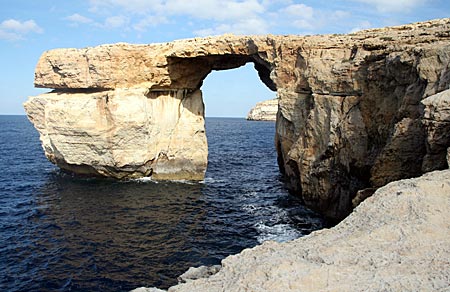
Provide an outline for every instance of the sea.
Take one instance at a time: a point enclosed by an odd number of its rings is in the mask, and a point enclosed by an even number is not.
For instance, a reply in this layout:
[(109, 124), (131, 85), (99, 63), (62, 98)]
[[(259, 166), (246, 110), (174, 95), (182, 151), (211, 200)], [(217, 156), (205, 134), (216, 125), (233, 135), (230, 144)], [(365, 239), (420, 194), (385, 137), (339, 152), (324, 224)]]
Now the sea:
[(192, 266), (217, 265), (227, 256), (270, 240), (282, 242), (300, 237), (325, 226), (323, 218), (302, 206), (300, 201), (286, 190), (276, 162), (276, 153), (274, 145), (275, 123), (248, 121), (236, 118), (206, 118), (206, 130), (209, 148), (209, 160), (205, 180), (200, 182), (182, 181), (157, 182), (149, 179), (118, 181), (109, 179), (83, 178), (62, 172), (45, 158), (37, 132), (25, 116), (0, 116), (0, 291), (128, 291), (141, 286), (166, 288), (177, 283), (177, 277)]

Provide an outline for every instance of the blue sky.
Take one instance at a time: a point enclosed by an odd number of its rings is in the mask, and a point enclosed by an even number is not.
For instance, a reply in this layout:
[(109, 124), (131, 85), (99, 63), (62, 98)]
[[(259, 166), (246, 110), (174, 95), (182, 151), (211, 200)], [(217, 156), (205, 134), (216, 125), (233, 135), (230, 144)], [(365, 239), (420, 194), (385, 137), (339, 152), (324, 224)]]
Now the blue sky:
[[(34, 68), (41, 53), (49, 49), (71, 47), (80, 48), (102, 44), (120, 42), (141, 43), (165, 42), (177, 39), (228, 33), (239, 34), (300, 34), (348, 33), (356, 30), (415, 22), (439, 18), (450, 17), (450, 6), (447, 0), (357, 0), (327, 1), (323, 0), (307, 1), (277, 0), (201, 0), (197, 1), (167, 0), (90, 0), (66, 1), (1, 0), (0, 19), (0, 59), (2, 67), (0, 72), (0, 114), (24, 114), (22, 104), (28, 96), (42, 93), (49, 90), (33, 88)], [(205, 81), (203, 88), (207, 116), (232, 116), (243, 117), (256, 102), (274, 97), (275, 93), (271, 92), (260, 82), (251, 64), (238, 69), (211, 73)]]

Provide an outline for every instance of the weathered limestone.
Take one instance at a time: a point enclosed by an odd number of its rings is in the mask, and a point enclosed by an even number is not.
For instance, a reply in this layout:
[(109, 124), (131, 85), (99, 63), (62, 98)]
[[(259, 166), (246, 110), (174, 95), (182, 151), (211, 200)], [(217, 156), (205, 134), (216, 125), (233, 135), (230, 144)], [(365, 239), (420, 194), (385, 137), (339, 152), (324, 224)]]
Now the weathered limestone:
[[(280, 105), (277, 123), (277, 146), (281, 170), (285, 172), (292, 191), (300, 194), (307, 205), (331, 218), (341, 219), (351, 211), (351, 201), (358, 190), (382, 186), (391, 181), (420, 175), (423, 171), (422, 164), (426, 151), (426, 133), (421, 121), (423, 114), (422, 99), (449, 88), (450, 80), (450, 32), (449, 19), (438, 21), (378, 30), (370, 30), (342, 37), (329, 37), (335, 41), (326, 48), (310, 45), (290, 46), (297, 54), (285, 54), (283, 60), (283, 89), (280, 85), (280, 79), (276, 80)], [(434, 165), (425, 170), (443, 169)]]
[(275, 121), (278, 110), (278, 99), (273, 99), (269, 100), (257, 103), (249, 112), (247, 116), (247, 120), (260, 121)]
[[(170, 43), (145, 45), (116, 44), (83, 49), (59, 49), (44, 53), (38, 63), (35, 75), (35, 86), (57, 89), (54, 93), (32, 98), (25, 105), (28, 115), (40, 132), (47, 158), (70, 171), (123, 178), (150, 175), (159, 179), (202, 179), (206, 166), (207, 148), (204, 135), (203, 106), (199, 90), (204, 79), (210, 71), (235, 68), (253, 62), (262, 82), (277, 93), (280, 108), (277, 117), (276, 144), (280, 169), (285, 174), (289, 188), (303, 199), (305, 204), (331, 218), (342, 219), (353, 209), (351, 202), (358, 190), (382, 186), (391, 181), (420, 175), (424, 171), (442, 168), (432, 163), (432, 156), (444, 157), (449, 144), (435, 147), (423, 122), (423, 106), (420, 100), (450, 88), (450, 18), (396, 27), (369, 30), (347, 35), (299, 36), (226, 36), (175, 41)], [(122, 98), (133, 105), (129, 109), (122, 105)], [(88, 117), (102, 121), (99, 128)]]
[(447, 90), (422, 100), (422, 104), (425, 104), (424, 117), (422, 121), (425, 126), (427, 135), (426, 140), (426, 154), (423, 161), (422, 167), (424, 172), (432, 170), (448, 168), (446, 149), (450, 147), (450, 90)]
[[(168, 291), (172, 292), (195, 291), (199, 292), (206, 291), (342, 291), (447, 291), (450, 283), (450, 179), (450, 170), (429, 172), (418, 178), (393, 182), (377, 190), (374, 195), (357, 207), (351, 214), (335, 227), (314, 232), (307, 236), (286, 243), (266, 242), (259, 246), (228, 257), (222, 260), (222, 268), (214, 275), (171, 287)], [(134, 291), (153, 291), (142, 288)]]
[(222, 266), (220, 265), (212, 265), (214, 266), (209, 266), (191, 267), (184, 273), (178, 277), (178, 283), (184, 283), (202, 278), (206, 278), (219, 272)]
[(201, 91), (156, 91), (150, 92), (144, 88), (135, 88), (76, 93), (54, 92), (31, 98), (25, 105), (28, 115), (39, 131), (45, 154), (49, 160), (66, 170), (81, 174), (106, 176), (120, 179), (147, 176), (151, 176), (156, 179), (171, 179), (179, 177), (195, 180), (203, 179), (203, 175), (207, 162), (207, 146), (204, 128), (203, 105)]

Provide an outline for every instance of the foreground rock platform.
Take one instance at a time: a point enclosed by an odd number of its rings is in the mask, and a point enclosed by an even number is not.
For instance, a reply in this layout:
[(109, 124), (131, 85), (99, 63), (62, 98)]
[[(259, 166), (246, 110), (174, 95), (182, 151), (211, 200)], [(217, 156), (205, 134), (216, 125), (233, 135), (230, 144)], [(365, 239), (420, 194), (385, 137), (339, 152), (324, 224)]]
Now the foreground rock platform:
[(421, 23), (363, 31), (346, 35), (290, 36), (224, 36), (183, 40), (160, 44), (134, 45), (121, 43), (81, 49), (56, 49), (44, 53), (37, 64), (35, 75), (35, 86), (54, 89), (51, 93), (31, 97), (24, 105), (28, 116), (39, 132), (46, 156), (61, 168), (78, 174), (95, 175), (123, 179), (146, 176), (155, 179), (179, 179), (202, 180), (207, 166), (207, 144), (204, 126), (204, 106), (200, 88), (205, 77), (213, 70), (225, 70), (252, 62), (262, 82), (277, 94), (279, 102), (275, 140), (280, 168), (292, 193), (300, 196), (306, 205), (332, 219), (340, 220), (350, 213), (353, 199), (360, 190), (375, 189), (395, 180), (418, 176), (424, 172), (444, 168), (450, 142), (446, 136), (439, 136), (440, 142), (432, 141), (437, 136), (426, 132), (442, 122), (424, 121), (423, 99), (447, 90), (450, 84), (450, 19), (440, 19)]
[[(266, 242), (261, 245), (224, 259), (220, 271), (214, 275), (174, 286), (167, 290), (171, 292), (196, 291), (225, 291), (229, 292), (236, 291), (448, 291), (450, 282), (450, 170), (429, 172), (421, 177), (393, 182), (377, 190), (374, 195), (362, 203), (345, 219), (335, 227), (314, 232), (307, 236), (286, 243)], [(154, 288), (141, 288), (133, 291), (164, 291)]]

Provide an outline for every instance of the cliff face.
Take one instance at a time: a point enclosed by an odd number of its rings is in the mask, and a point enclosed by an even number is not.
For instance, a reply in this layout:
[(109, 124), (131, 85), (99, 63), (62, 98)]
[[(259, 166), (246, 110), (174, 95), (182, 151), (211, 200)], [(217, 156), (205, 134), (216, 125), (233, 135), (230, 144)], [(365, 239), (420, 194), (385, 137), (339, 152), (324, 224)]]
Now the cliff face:
[(249, 112), (247, 116), (247, 120), (260, 121), (276, 121), (276, 118), (278, 110), (278, 99), (271, 99), (273, 100), (269, 100), (257, 103)]
[(262, 82), (277, 93), (279, 104), (277, 117), (276, 144), (280, 169), (286, 176), (290, 190), (302, 197), (306, 205), (332, 218), (340, 219), (350, 212), (352, 199), (358, 190), (381, 186), (393, 180), (420, 175), (424, 171), (444, 168), (446, 150), (450, 143), (445, 137), (435, 146), (428, 130), (433, 122), (422, 124), (424, 108), (420, 100), (450, 88), (450, 18), (396, 27), (364, 31), (347, 35), (301, 36), (226, 36), (185, 40), (162, 44), (142, 45), (116, 44), (83, 49), (61, 49), (45, 52), (39, 60), (35, 75), (35, 86), (56, 89), (51, 93), (33, 97), (25, 104), (28, 116), (40, 133), (47, 158), (63, 168), (74, 172), (119, 177), (151, 176), (161, 179), (202, 179), (206, 168), (207, 148), (204, 130), (203, 105), (200, 89), (203, 80), (211, 71), (235, 68), (253, 62)]
[(62, 92), (57, 91), (32, 98), (25, 104), (28, 116), (40, 133), (40, 138), (46, 155), (49, 160), (64, 169), (78, 174), (95, 175), (118, 178), (129, 178), (151, 176), (155, 179), (172, 179), (180, 177), (184, 179), (196, 180), (203, 179), (203, 174), (207, 164), (207, 146), (204, 125), (202, 96), (200, 91), (187, 92), (182, 90), (151, 92), (144, 88), (119, 88), (112, 90)]

